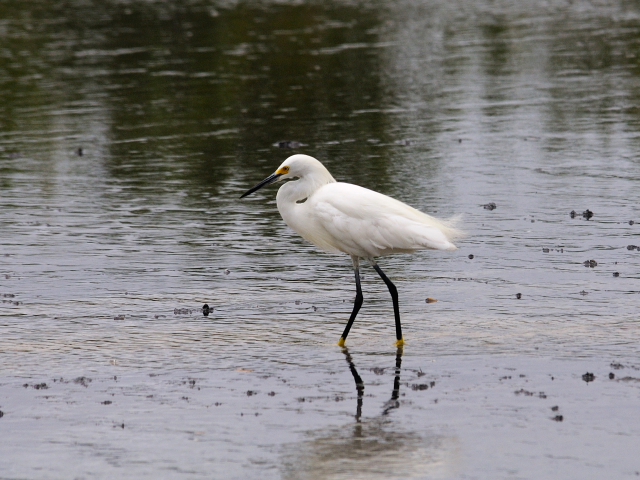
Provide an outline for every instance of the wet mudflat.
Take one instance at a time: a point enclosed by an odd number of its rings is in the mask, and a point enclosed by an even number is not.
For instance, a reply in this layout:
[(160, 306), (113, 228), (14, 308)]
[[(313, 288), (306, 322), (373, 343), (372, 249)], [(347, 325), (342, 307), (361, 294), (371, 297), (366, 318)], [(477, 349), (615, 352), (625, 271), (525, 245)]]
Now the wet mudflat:
[[(382, 6), (365, 2), (259, 3), (36, 2), (29, 11), (19, 2), (3, 2), (0, 101), (0, 479), (132, 478), (638, 478), (640, 422), (636, 414), (640, 391), (640, 258), (639, 10), (616, 2), (476, 3), (405, 2)], [(336, 346), (355, 293), (349, 258), (319, 253), (286, 228), (275, 209), (275, 187), (239, 201), (238, 196), (297, 151), (319, 157), (336, 178), (380, 191), (440, 217), (463, 214), (461, 226), (468, 234), (456, 252), (423, 252), (380, 259), (380, 265), (398, 286), (406, 347), (395, 350), (392, 305), (386, 288), (371, 268), (363, 268), (364, 304), (344, 350)]]

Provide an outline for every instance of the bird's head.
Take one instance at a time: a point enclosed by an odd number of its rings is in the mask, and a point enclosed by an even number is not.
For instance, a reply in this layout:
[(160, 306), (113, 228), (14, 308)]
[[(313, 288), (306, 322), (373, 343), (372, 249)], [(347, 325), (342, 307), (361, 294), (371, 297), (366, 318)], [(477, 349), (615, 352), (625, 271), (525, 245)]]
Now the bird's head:
[(317, 160), (311, 156), (300, 154), (296, 154), (286, 159), (273, 174), (269, 176), (244, 193), (240, 198), (247, 196), (263, 187), (283, 180), (297, 178), (302, 178), (306, 175), (316, 173), (324, 175), (326, 173), (332, 181), (335, 181), (323, 165)]

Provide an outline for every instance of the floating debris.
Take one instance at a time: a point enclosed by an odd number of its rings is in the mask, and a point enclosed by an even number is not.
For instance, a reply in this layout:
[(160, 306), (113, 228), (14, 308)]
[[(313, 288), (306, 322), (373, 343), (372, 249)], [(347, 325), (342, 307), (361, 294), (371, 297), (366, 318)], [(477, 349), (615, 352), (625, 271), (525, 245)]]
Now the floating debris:
[(123, 320), (125, 319), (125, 315), (119, 315), (114, 317), (114, 320)]
[(47, 384), (43, 382), (42, 383), (29, 385), (28, 383), (23, 384), (24, 389), (25, 388), (27, 388), (30, 386), (36, 390), (47, 389), (49, 388)]
[(106, 400), (102, 402), (100, 403), (104, 405), (109, 405), (113, 403), (113, 402), (109, 400)]
[(627, 248), (627, 250), (631, 251), (634, 250), (640, 250), (640, 247), (639, 247), (635, 245), (628, 245)]
[(597, 262), (596, 261), (592, 259), (593, 260), (588, 260), (584, 262), (584, 265), (585, 267), (594, 268), (597, 266)]
[(578, 293), (583, 296), (589, 295), (587, 294), (589, 293), (584, 290), (583, 290)]
[(582, 378), (583, 380), (588, 383), (594, 381), (596, 377), (595, 376), (593, 373), (588, 372), (584, 374), (583, 373)]
[(620, 273), (619, 275), (619, 272), (614, 272), (613, 275), (615, 277), (619, 277)]
[(559, 410), (559, 407), (558, 406), (555, 406), (551, 407), (551, 410), (554, 411), (554, 412)]
[(93, 379), (84, 376), (78, 377), (72, 381), (75, 383), (81, 385), (86, 388), (88, 385), (92, 380)]
[(563, 415), (557, 415), (551, 419), (555, 420), (553, 421), (562, 422), (563, 420)]
[(548, 248), (544, 248), (542, 249), (543, 253), (549, 253), (550, 251), (550, 249)]
[(190, 309), (186, 308), (175, 308), (174, 311), (174, 315), (190, 315), (194, 312)]
[(426, 298), (425, 301), (427, 303), (434, 303), (438, 301), (437, 299), (431, 298)]
[(545, 399), (547, 398), (547, 395), (543, 392), (538, 392), (537, 394), (534, 392), (528, 391), (524, 389), (521, 389), (514, 392), (517, 396), (521, 394), (527, 396), (537, 396), (538, 398)]
[(485, 210), (489, 210), (491, 211), (497, 208), (497, 207), (496, 203), (492, 202), (482, 205)]
[(229, 275), (231, 273), (229, 269), (225, 269), (224, 272), (225, 275)]

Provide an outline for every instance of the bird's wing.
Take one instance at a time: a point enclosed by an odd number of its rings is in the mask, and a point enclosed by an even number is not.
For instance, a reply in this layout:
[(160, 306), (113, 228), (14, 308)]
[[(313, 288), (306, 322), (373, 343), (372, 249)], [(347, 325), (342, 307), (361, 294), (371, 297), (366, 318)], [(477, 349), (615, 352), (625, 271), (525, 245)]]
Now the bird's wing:
[(441, 249), (455, 249), (438, 225), (438, 221), (394, 199), (370, 190), (350, 184), (335, 183), (323, 187), (313, 199), (314, 206), (312, 210), (319, 230), (324, 230), (324, 236), (330, 239), (334, 246), (344, 252), (361, 256), (377, 256), (395, 252), (409, 252), (424, 248)]

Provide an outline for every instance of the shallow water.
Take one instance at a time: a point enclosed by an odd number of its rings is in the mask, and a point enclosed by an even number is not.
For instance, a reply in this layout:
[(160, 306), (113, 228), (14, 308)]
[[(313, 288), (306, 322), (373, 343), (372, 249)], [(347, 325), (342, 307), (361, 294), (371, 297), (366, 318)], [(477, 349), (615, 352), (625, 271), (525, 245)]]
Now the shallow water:
[[(639, 276), (640, 246), (640, 82), (640, 9), (615, 2), (487, 2), (305, 3), (33, 2), (29, 9), (11, 0), (0, 7), (0, 333), (0, 478), (357, 478), (622, 478), (640, 473), (636, 455), (640, 426), (635, 414), (640, 374)], [(273, 171), (288, 155), (299, 152), (319, 157), (337, 179), (378, 190), (442, 218), (460, 214), (466, 235), (456, 252), (423, 252), (380, 259), (380, 265), (398, 286), (406, 346), (398, 358), (389, 293), (371, 268), (364, 267), (365, 304), (349, 336), (347, 353), (335, 346), (350, 312), (354, 288), (349, 258), (319, 253), (287, 228), (277, 213), (273, 186), (239, 201), (240, 194)], [(364, 383), (364, 397), (355, 386), (354, 370)], [(205, 303), (215, 308), (208, 317), (201, 313)]]

